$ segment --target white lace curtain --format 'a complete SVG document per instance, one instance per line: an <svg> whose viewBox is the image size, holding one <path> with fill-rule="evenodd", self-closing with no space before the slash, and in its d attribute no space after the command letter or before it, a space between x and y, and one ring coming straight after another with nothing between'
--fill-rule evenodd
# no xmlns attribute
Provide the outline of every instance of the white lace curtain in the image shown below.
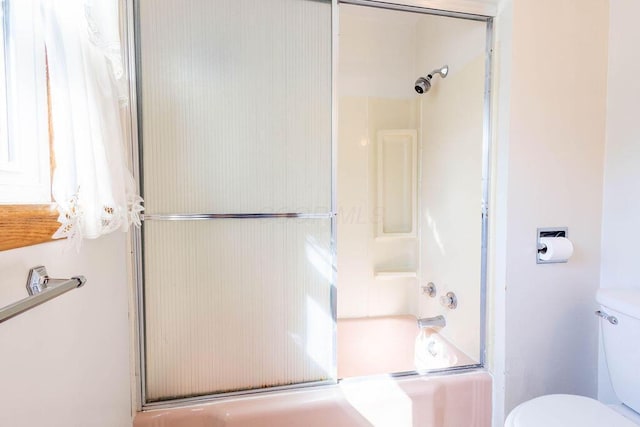
<svg viewBox="0 0 640 427"><path fill-rule="evenodd" d="M124 71L119 28L118 0L41 0L41 8L47 51L55 164L52 186L52 192L59 211L60 226L53 238L67 238L78 247L83 238L94 238L118 230L127 231L131 223L139 225L142 199L137 195L135 182L128 167L124 121L128 99L126 75Z"/></svg>

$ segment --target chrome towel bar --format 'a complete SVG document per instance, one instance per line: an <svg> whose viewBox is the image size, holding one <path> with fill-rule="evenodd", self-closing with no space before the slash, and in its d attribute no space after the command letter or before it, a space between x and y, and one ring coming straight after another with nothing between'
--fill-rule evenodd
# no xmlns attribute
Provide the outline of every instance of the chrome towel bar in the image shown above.
<svg viewBox="0 0 640 427"><path fill-rule="evenodd" d="M26 285L29 296L10 305L0 308L0 323L62 294L70 290L83 286L86 282L85 276L76 276L69 279L53 279L48 277L46 270L44 266L38 266L30 270Z"/></svg>
<svg viewBox="0 0 640 427"><path fill-rule="evenodd" d="M188 214L142 214L141 217L143 221L155 220L170 221L206 220L225 219L267 219L288 218L311 219L328 219L337 215L333 212L328 212L324 213L226 213L218 214L210 213Z"/></svg>

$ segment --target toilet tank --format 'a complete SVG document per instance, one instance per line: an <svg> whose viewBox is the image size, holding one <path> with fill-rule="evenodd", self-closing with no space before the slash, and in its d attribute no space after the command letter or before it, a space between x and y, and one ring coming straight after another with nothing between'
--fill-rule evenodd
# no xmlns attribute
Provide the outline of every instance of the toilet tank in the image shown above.
<svg viewBox="0 0 640 427"><path fill-rule="evenodd" d="M603 344L608 368L613 388L617 396L622 402L636 411L640 412L640 297L640 290L620 289L599 289L596 296L596 300L600 305L603 312L610 317L601 319Z"/></svg>

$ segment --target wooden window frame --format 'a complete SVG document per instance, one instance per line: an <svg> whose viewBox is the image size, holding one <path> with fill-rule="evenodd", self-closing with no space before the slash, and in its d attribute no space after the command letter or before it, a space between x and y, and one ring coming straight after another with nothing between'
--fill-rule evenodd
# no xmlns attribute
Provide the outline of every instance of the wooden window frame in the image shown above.
<svg viewBox="0 0 640 427"><path fill-rule="evenodd" d="M54 204L30 205L0 205L0 236L2 236L0 243L0 251L38 244L52 241L52 236L61 224L57 220L58 214Z"/></svg>

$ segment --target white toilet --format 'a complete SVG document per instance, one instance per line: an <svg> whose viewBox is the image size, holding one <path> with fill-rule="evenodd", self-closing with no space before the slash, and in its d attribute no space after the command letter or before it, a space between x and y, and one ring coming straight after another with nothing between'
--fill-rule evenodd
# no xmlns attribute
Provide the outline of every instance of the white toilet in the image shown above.
<svg viewBox="0 0 640 427"><path fill-rule="evenodd" d="M640 420L640 386L640 290L600 289L595 297L601 308L598 313L601 318L605 355L612 384L617 397L629 408L624 408L631 416L627 417L603 403L587 397L572 395L546 395L525 402L514 408L505 421L505 427L640 427L640 421L632 421L631 418Z"/></svg>

